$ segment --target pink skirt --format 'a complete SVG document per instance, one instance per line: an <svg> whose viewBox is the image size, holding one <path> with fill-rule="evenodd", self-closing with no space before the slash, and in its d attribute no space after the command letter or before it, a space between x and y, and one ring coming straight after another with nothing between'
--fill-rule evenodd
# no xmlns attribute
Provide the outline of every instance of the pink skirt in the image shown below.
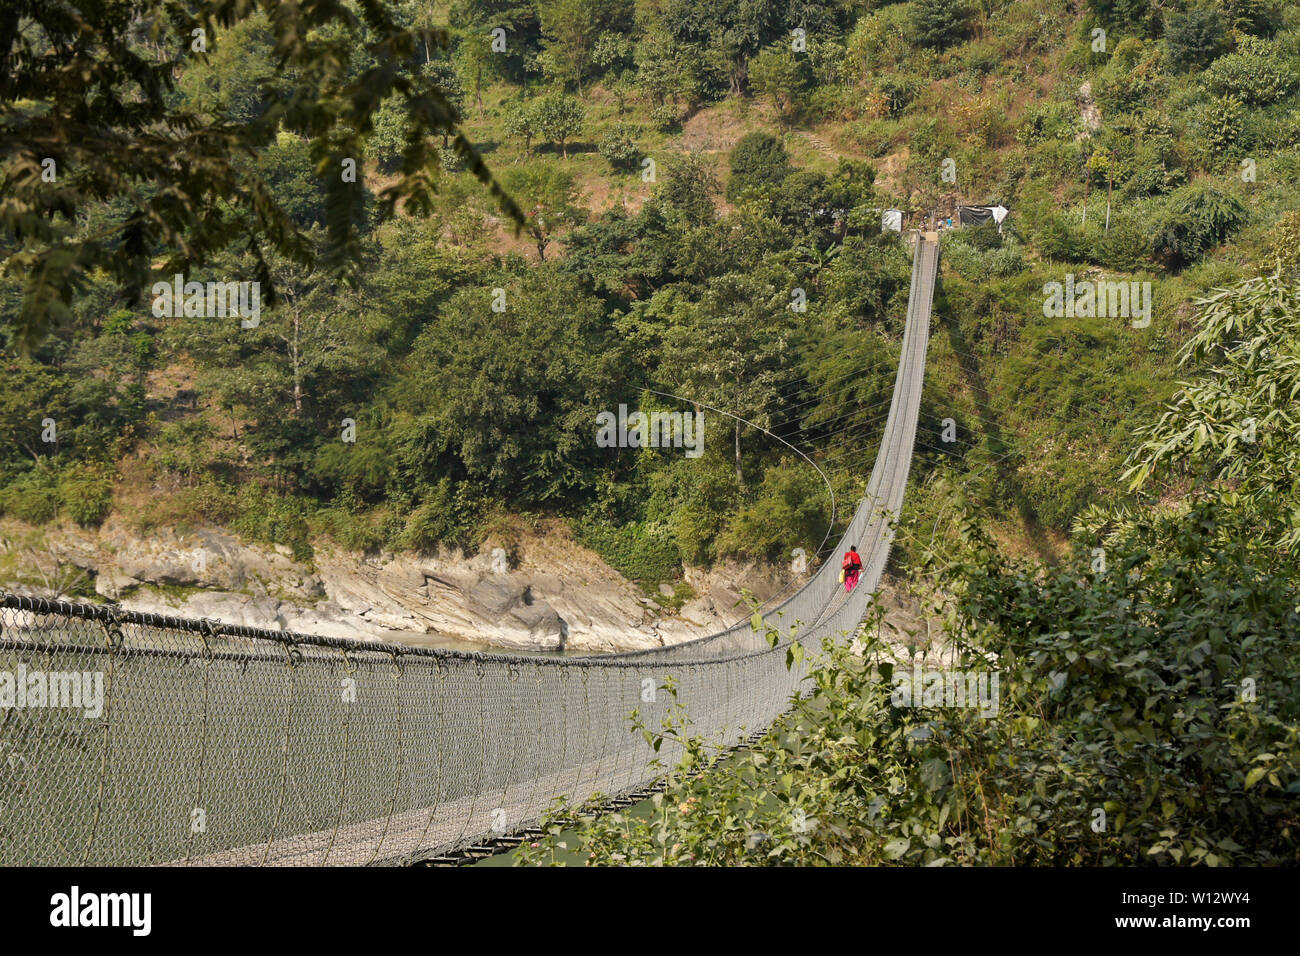
<svg viewBox="0 0 1300 956"><path fill-rule="evenodd" d="M844 584L846 592L851 592L857 584L860 576L860 570L855 569L846 572Z"/></svg>

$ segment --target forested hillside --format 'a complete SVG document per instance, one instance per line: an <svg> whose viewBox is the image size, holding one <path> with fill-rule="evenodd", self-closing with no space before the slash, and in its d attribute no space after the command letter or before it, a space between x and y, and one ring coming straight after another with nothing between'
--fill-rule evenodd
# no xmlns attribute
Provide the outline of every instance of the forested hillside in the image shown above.
<svg viewBox="0 0 1300 956"><path fill-rule="evenodd" d="M829 475L843 516L864 489L892 384L911 270L906 241L881 227L882 210L900 208L910 228L961 203L1006 206L1007 223L947 231L909 517L897 560L915 560L930 542L957 539L953 503L988 519L990 533L1012 551L1060 560L1072 522L1093 505L1132 505L1123 462L1176 389L1178 349L1195 333L1193 299L1252 275L1296 268L1300 233L1300 12L1265 0L977 0L734 2L730 0L458 0L454 3L388 2L399 24L447 31L396 60L356 39L354 71L389 61L396 75L431 79L460 117L439 130L419 126L396 92L356 131L360 267L347 282L330 268L335 169L291 111L272 26L261 14L236 20L187 58L168 97L197 116L248 128L274 115L275 134L238 161L300 230L309 255L258 257L238 236L210 237L210 255L185 278L226 282L264 275L277 289L252 328L228 316L157 316L147 291L89 267L47 336L30 337L28 245L50 240L7 226L0 298L0 512L32 526L65 520L92 527L114 513L139 529L216 524L308 557L327 538L351 550L476 548L486 530L520 513L558 515L626 576L655 585L730 555L788 562L794 549L816 552L832 514L823 478L789 447L800 448ZM706 411L703 453L598 446L596 416L619 408ZM1151 283L1150 323L1123 316L1046 315L1047 285L1068 279ZM59 222L60 237L114 236L121 205L105 200ZM426 147L440 165L431 202L385 193ZM478 155L523 215L521 230L472 168ZM6 95L6 123L41 115L42 103ZM159 278L171 279L162 247L145 249ZM6 165L5 193L30 172Z"/></svg>

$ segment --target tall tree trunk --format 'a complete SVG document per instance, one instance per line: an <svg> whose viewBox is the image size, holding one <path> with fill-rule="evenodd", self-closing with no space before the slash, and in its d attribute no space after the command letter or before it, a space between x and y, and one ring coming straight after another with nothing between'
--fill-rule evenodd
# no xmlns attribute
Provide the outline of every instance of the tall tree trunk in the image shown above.
<svg viewBox="0 0 1300 956"><path fill-rule="evenodd" d="M300 318L299 311L295 306L294 313L294 334L292 348L293 378L293 396L295 417L300 417L302 412L301 364L300 351Z"/></svg>
<svg viewBox="0 0 1300 956"><path fill-rule="evenodd" d="M743 488L744 482L741 460L740 427L740 422L736 421L734 425L734 444L735 466L737 481Z"/></svg>

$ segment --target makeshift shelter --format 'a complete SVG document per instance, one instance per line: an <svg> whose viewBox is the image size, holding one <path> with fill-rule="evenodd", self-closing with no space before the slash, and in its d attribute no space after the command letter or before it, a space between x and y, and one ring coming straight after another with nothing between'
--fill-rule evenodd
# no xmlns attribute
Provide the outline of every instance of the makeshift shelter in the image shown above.
<svg viewBox="0 0 1300 956"><path fill-rule="evenodd" d="M978 226L990 221L997 223L1000 233L1002 223L1010 210L1002 206L976 206L961 205L957 206L958 224L963 227L970 226Z"/></svg>

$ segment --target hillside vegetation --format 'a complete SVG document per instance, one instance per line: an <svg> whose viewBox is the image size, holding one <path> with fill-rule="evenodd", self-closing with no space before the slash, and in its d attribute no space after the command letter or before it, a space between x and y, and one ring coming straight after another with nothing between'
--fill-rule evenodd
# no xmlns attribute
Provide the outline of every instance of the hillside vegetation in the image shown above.
<svg viewBox="0 0 1300 956"><path fill-rule="evenodd" d="M1008 225L947 232L909 519L898 560L920 562L924 544L955 543L957 497L1012 551L1060 561L1072 522L1091 507L1137 504L1119 476L1136 436L1175 392L1177 350L1194 331L1193 298L1296 258L1300 128L1300 21L1294 7L1255 0L1092 0L739 3L696 0L459 0L453 5L389 2L388 11L401 24L447 27L446 44L413 48L397 72L432 79L462 118L448 133L413 127L393 96L357 136L365 215L355 281L274 253L263 263L279 294L252 329L229 317L155 317L147 293L90 270L63 320L29 356L20 350L25 272L11 266L0 284L4 387L0 392L0 511L33 525L64 519L92 527L115 511L139 528L215 523L306 557L325 536L355 550L477 546L488 524L513 511L562 515L623 574L653 584L729 555L787 561L796 547L814 554L833 515L823 479L775 436L806 451L830 477L841 520L863 489L888 404L911 271L906 243L879 228L882 208L902 208L912 224L959 201L1009 207ZM285 96L268 22L255 15L232 23L179 73L173 97L198 115L252 125ZM271 141L242 160L326 262L330 251L328 168L287 117ZM707 412L704 450L599 448L594 439L600 411L692 410L691 401L729 414ZM1045 286L1072 276L1152 283L1152 321L1044 315ZM416 142L442 163L428 216L411 197L385 218L380 201ZM229 281L261 275L246 244L222 243L186 279ZM449 135L463 131L526 218L519 233ZM74 236L110 231L121 211L105 201L64 226ZM12 266L24 241L5 233ZM375 60L359 45L356 71Z"/></svg>

